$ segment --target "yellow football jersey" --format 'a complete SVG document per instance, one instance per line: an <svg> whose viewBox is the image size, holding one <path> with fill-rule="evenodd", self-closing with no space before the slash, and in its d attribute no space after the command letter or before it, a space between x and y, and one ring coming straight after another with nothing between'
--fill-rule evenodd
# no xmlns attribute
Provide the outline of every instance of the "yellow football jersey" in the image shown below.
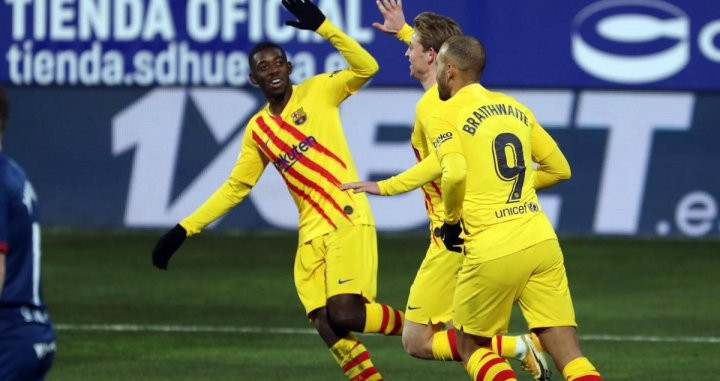
<svg viewBox="0 0 720 381"><path fill-rule="evenodd" d="M482 262L516 252L544 240L556 238L552 225L541 210L533 184L535 173L531 162L540 162L557 148L556 143L539 124L530 110L513 98L503 93L489 91L479 84L472 84L463 88L447 101L442 103L429 121L427 130L440 160L449 153L459 153L464 156L467 168L466 187L464 200L457 200L453 208L445 203L449 215L461 211L467 232L466 240L472 240L473 251L466 254L470 262Z"/></svg>
<svg viewBox="0 0 720 381"><path fill-rule="evenodd" d="M341 76L337 78L331 74L323 74L312 78L294 87L292 96L281 115L273 116L267 106L252 117L247 127L240 156L235 166L243 169L233 171L233 175L244 183L253 185L259 177L266 163L270 162L282 176L298 208L300 215L299 227L301 243L342 226L351 225L374 224L366 194L339 190L340 184L359 180L341 125L338 107L339 102L349 95Z"/></svg>
<svg viewBox="0 0 720 381"><path fill-rule="evenodd" d="M190 234L194 234L241 202L251 187L255 185L268 163L272 164L283 178L297 206L299 213L299 242L305 242L343 226L356 225L375 225L366 194L340 190L338 185L359 180L342 128L338 106L341 102L361 87L378 69L377 61L357 43L327 21L316 31L331 42L349 62L349 68L331 73L320 74L295 85L290 99L280 115L272 115L267 104L250 119L245 130L240 154L227 181L196 211L180 223Z"/></svg>
<svg viewBox="0 0 720 381"><path fill-rule="evenodd" d="M436 83L425 92L416 105L415 116L411 138L411 143L417 162L421 162L425 158L433 154L435 150L428 136L426 129L427 120L442 102L439 97ZM432 180L422 181L421 189L423 193L425 206L432 226L438 227L443 224L444 214L439 178L432 177ZM393 195L415 189L419 180L425 178L429 169L438 169L440 165L418 171L405 172L390 179L378 182L383 195ZM408 24L404 24L402 28L395 34L397 38L409 45L414 31Z"/></svg>
<svg viewBox="0 0 720 381"><path fill-rule="evenodd" d="M439 97L437 85L433 85L430 89L428 89L417 103L413 130L411 136L411 142L416 158L418 162L435 152L434 146L428 137L426 126L428 120L432 114L443 102ZM444 216L444 210L440 185L440 179L438 178L421 186L425 202L425 206L429 217L434 227L442 225Z"/></svg>

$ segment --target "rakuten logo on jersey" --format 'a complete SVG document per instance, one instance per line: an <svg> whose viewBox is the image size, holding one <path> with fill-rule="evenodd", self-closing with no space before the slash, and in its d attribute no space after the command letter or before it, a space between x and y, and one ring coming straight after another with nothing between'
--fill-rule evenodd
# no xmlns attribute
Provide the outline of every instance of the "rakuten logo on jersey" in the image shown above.
<svg viewBox="0 0 720 381"><path fill-rule="evenodd" d="M685 68L689 64L691 47L690 19L684 11L675 5L657 0L605 0L593 4L581 10L575 17L572 38L572 54L575 61L584 71L598 78L613 82L625 84L644 84L658 81L671 77ZM703 55L711 61L720 62L720 48L714 45L714 40L720 33L720 19L707 24L702 28L698 37L698 44Z"/></svg>

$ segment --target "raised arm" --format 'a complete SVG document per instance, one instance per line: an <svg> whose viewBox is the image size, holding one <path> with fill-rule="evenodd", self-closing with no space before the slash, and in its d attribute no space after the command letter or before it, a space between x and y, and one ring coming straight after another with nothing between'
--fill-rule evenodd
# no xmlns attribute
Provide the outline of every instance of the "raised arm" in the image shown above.
<svg viewBox="0 0 720 381"><path fill-rule="evenodd" d="M347 35L329 21L321 11L309 0L283 0L281 4L298 19L285 22L286 24L300 29L312 30L330 42L341 54L349 64L349 68L343 71L350 75L341 74L344 78L350 92L358 91L379 69L377 61L356 41Z"/></svg>
<svg viewBox="0 0 720 381"><path fill-rule="evenodd" d="M413 30L406 22L402 7L402 0L376 0L376 4L384 19L382 24L378 22L374 22L372 26L385 33L392 34L402 41L409 45Z"/></svg>

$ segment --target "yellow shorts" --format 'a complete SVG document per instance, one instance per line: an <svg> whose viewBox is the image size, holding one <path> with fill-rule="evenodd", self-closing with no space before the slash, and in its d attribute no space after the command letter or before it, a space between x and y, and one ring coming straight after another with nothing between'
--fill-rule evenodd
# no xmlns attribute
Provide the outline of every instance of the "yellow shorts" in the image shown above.
<svg viewBox="0 0 720 381"><path fill-rule="evenodd" d="M359 294L369 301L374 301L377 290L377 247L375 226L366 225L343 227L299 245L295 258L294 271L294 279L297 292L307 314L318 308L325 306L328 298L341 294Z"/></svg>
<svg viewBox="0 0 720 381"><path fill-rule="evenodd" d="M464 256L456 252L448 251L439 239L433 238L410 289L405 315L406 320L421 324L427 324L446 323L452 320L452 307L453 297L457 280L457 275L463 262Z"/></svg>
<svg viewBox="0 0 720 381"><path fill-rule="evenodd" d="M460 271L454 297L454 325L465 332L478 336L487 337L507 333L513 302L518 303L530 329L543 327L566 326L576 326L574 311L565 271L562 252L556 239L544 241L518 252L482 263L473 265L464 263Z"/></svg>

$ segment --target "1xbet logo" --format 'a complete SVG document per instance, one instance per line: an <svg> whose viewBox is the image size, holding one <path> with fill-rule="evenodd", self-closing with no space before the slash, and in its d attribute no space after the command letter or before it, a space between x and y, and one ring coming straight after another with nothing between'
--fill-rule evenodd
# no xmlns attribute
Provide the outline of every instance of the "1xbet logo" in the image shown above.
<svg viewBox="0 0 720 381"><path fill-rule="evenodd" d="M691 42L690 19L684 11L675 5L660 0L606 0L591 4L580 11L574 19L572 39L572 54L576 63L589 74L608 81L626 84L643 84L662 80L671 77L686 67L690 60ZM720 48L714 45L714 40L720 33L720 19L709 23L701 29L698 38L699 49L705 57L716 62L720 62Z"/></svg>

